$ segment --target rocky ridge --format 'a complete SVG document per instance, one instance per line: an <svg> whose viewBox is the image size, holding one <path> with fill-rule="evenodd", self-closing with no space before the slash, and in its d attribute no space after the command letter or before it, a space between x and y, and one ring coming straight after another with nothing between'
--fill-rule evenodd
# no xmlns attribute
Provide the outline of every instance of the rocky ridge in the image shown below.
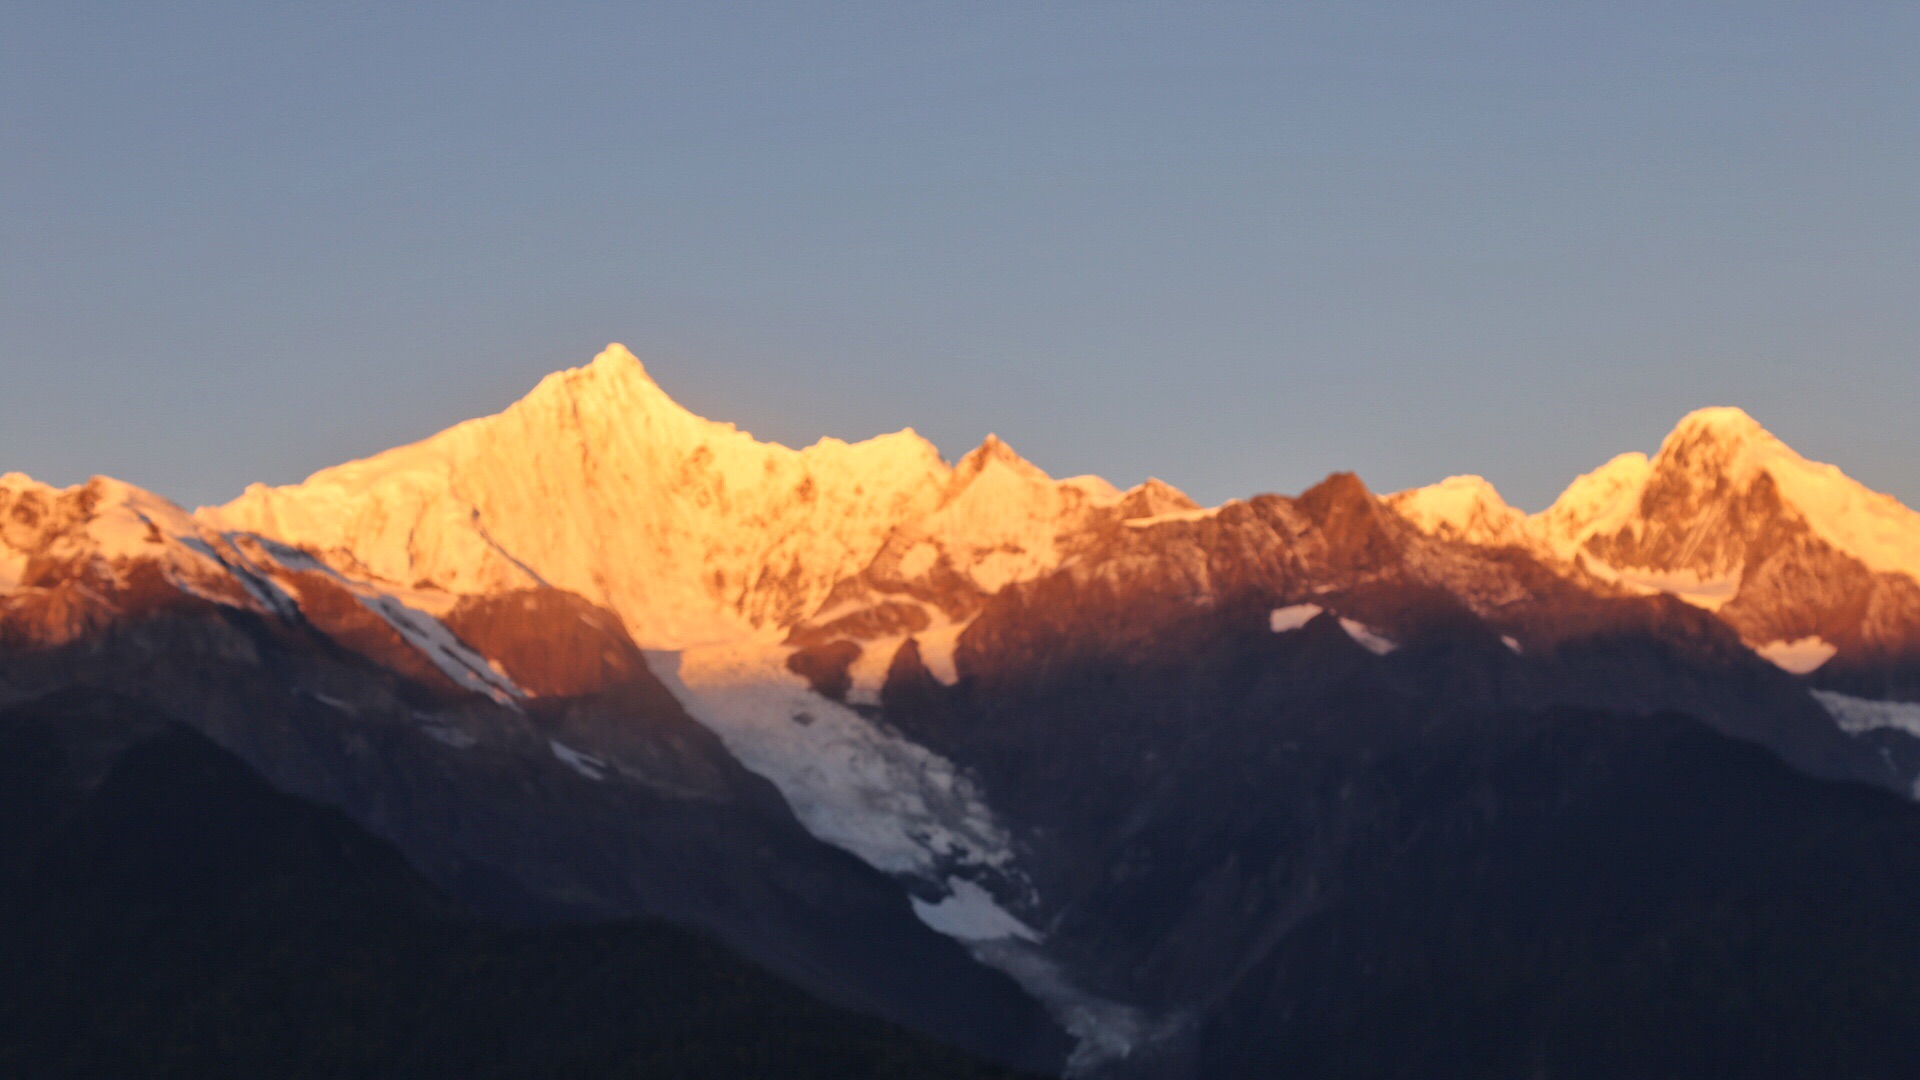
<svg viewBox="0 0 1920 1080"><path fill-rule="evenodd" d="M45 692L61 679L126 681L178 711L207 713L206 732L287 789L341 806L451 884L483 874L545 904L691 920L819 991L978 1047L1018 1041L1002 1059L1042 1066L1054 1049L1016 1009L960 1023L924 997L886 1001L884 962L835 960L841 926L823 906L889 879L906 895L893 938L940 960L925 930L1017 983L1072 1036L1075 1072L1186 1076L1196 1031L1243 974L1233 957L1263 955L1325 889L1363 880L1367 845L1288 852L1284 880L1174 899L1163 891L1275 858L1269 849L1190 833L1264 797L1228 781L1256 761L1304 786L1275 828L1386 827L1315 800L1329 774L1377 785L1370 757L1424 745L1431 732L1568 709L1631 717L1680 712L1816 775L1916 791L1920 742L1900 704L1920 698L1920 531L1910 510L1792 452L1736 409L1687 417L1653 457L1627 454L1575 482L1550 510L1528 517L1474 476L1382 498L1341 474L1294 498L1265 495L1206 509L1157 480L1123 492L1095 477L1054 480L993 436L951 466L911 430L852 444L829 439L797 452L693 415L672 401L626 349L612 345L587 367L554 374L507 410L398 449L192 514L110 479L58 492L13 474L0 481L0 640L27 660L0 666L0 696ZM685 893L652 894L647 874L698 865L688 835L739 850L782 850L779 892L811 879L798 906L766 895L731 913L701 910L697 871ZM302 719L249 729L221 679ZM505 796L530 753L551 795ZM498 826L460 821L469 797L513 807ZM756 892L748 858L723 867L724 889ZM884 875L870 880L807 847L809 838Z"/></svg>
<svg viewBox="0 0 1920 1080"><path fill-rule="evenodd" d="M1920 659L1920 514L1853 481L1834 466L1806 461L1739 409L1713 407L1684 417L1653 457L1627 453L1575 481L1549 509L1529 517L1512 508L1482 478L1459 477L1389 497L1389 503L1425 532L1488 547L1520 546L1599 591L1671 595L1718 615L1752 648L1790 672L1876 696L1920 695L1912 670Z"/></svg>

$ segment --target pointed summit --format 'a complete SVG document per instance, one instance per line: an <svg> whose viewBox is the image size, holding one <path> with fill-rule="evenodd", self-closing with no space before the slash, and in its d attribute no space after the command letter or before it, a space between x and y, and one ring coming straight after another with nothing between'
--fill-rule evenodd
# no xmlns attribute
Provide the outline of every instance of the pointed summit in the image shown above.
<svg viewBox="0 0 1920 1080"><path fill-rule="evenodd" d="M658 384L644 363L622 343L614 342L609 344L586 365L556 373L577 387L621 388L629 394L642 393L679 407Z"/></svg>
<svg viewBox="0 0 1920 1080"><path fill-rule="evenodd" d="M1146 520L1167 515L1197 513L1201 508L1194 500L1178 489L1153 476L1126 492L1119 506L1122 519Z"/></svg>
<svg viewBox="0 0 1920 1080"><path fill-rule="evenodd" d="M1711 437L1724 441L1742 441L1753 438L1773 439L1772 435L1744 410L1733 406L1717 406L1698 409L1684 416L1669 435L1667 441L1684 440L1703 437Z"/></svg>
<svg viewBox="0 0 1920 1080"><path fill-rule="evenodd" d="M1319 520L1334 515L1370 512L1374 505L1374 496L1357 474L1347 471L1338 471L1331 474L1299 495L1294 502L1313 517Z"/></svg>
<svg viewBox="0 0 1920 1080"><path fill-rule="evenodd" d="M863 567L895 525L930 510L950 472L931 446L910 433L852 443L827 438L803 450L759 441L733 425L701 418L670 399L630 350L615 342L586 365L549 374L526 396L498 414L459 424L426 440L315 474L297 487L250 489L228 506L202 512L206 521L261 534L317 553L348 552L369 572L395 582L429 580L454 594L483 593L540 582L577 593L620 614L631 637L647 648L730 638L768 623L783 624L814 608L835 581Z"/></svg>
<svg viewBox="0 0 1920 1080"><path fill-rule="evenodd" d="M555 371L544 378L525 396L502 415L548 413L548 422L591 422L595 417L659 413L684 438L687 428L711 424L681 407L658 385L644 365L627 347L617 342L610 344L585 365ZM528 414L528 421L540 422Z"/></svg>
<svg viewBox="0 0 1920 1080"><path fill-rule="evenodd" d="M1643 452L1634 451L1616 456L1600 467L1575 479L1547 510L1533 516L1531 521L1550 549L1561 558L1572 559L1589 536L1597 532L1618 530L1637 513L1641 497L1653 472L1652 460Z"/></svg>
<svg viewBox="0 0 1920 1080"><path fill-rule="evenodd" d="M1655 473L1664 473L1675 469L1720 474L1733 483L1745 485L1775 460L1804 460L1744 411L1733 407L1716 407L1697 410L1684 417L1666 438L1654 460Z"/></svg>
<svg viewBox="0 0 1920 1080"><path fill-rule="evenodd" d="M1053 485L1053 480L1046 472L1025 459L995 434L989 434L976 448L969 452L956 463L947 496L953 498L973 484L975 480L996 467L1007 469L1018 482L1030 485Z"/></svg>
<svg viewBox="0 0 1920 1080"><path fill-rule="evenodd" d="M980 444L963 456L956 466L956 473L976 473L996 462L1025 470L1031 470L1044 473L1025 459L1007 443L995 434L989 433Z"/></svg>
<svg viewBox="0 0 1920 1080"><path fill-rule="evenodd" d="M1394 534L1406 526L1399 516L1390 512L1357 475L1351 472L1334 472L1294 499L1294 506L1322 532L1334 560L1353 568L1392 558L1398 547Z"/></svg>
<svg viewBox="0 0 1920 1080"><path fill-rule="evenodd" d="M1455 475L1429 486L1397 493L1385 499L1389 506L1427 535L1482 544L1523 544L1527 538L1525 516L1506 502L1491 483L1479 475Z"/></svg>
<svg viewBox="0 0 1920 1080"><path fill-rule="evenodd" d="M1591 565L1642 576L1683 574L1736 588L1753 544L1776 543L1787 531L1803 529L1874 571L1900 573L1920 578L1920 516L1886 495L1870 491L1831 465L1807 461L1740 408L1716 407L1692 411L1677 424L1654 457L1628 453L1574 482L1551 508L1533 519L1547 544L1564 558L1586 557Z"/></svg>
<svg viewBox="0 0 1920 1080"><path fill-rule="evenodd" d="M589 366L592 370L603 372L630 372L636 370L642 377L647 375L644 365L625 345L618 342L611 342L597 354Z"/></svg>

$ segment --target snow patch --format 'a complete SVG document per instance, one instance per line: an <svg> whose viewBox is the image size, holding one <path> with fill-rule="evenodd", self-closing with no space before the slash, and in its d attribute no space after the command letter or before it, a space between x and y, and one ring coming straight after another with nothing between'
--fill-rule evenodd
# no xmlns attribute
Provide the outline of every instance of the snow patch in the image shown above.
<svg viewBox="0 0 1920 1080"><path fill-rule="evenodd" d="M1299 630L1327 610L1321 606L1310 602L1273 609L1270 613L1269 624L1273 633L1284 633ZM1339 624L1351 639L1373 654L1383 656L1396 650L1400 646L1363 623L1347 617L1339 617Z"/></svg>
<svg viewBox="0 0 1920 1080"><path fill-rule="evenodd" d="M953 686L959 681L955 659L958 638L973 619L952 620L937 609L928 609L932 622L930 627L912 634L892 634L860 641L861 651L849 667L850 686L847 692L847 701L853 705L878 706L887 676L900 648L911 638L919 648L922 664L934 678L944 685Z"/></svg>
<svg viewBox="0 0 1920 1080"><path fill-rule="evenodd" d="M923 540L910 547L900 558L898 568L900 575L909 580L922 576L934 566L940 555L939 548L933 543Z"/></svg>
<svg viewBox="0 0 1920 1080"><path fill-rule="evenodd" d="M1124 527L1135 529L1142 529L1168 523L1196 522L1214 517L1224 508L1239 500L1230 500L1218 507L1190 509L1166 512L1149 516L1128 519L1123 522Z"/></svg>
<svg viewBox="0 0 1920 1080"><path fill-rule="evenodd" d="M416 594L421 590L389 590L346 576L307 553L275 543L256 541L250 544L263 557L290 571L318 573L332 578L364 607L375 614L461 688L487 696L500 705L512 705L528 696L490 659L469 647L433 616L406 604L397 593ZM270 574L272 568L250 567L263 575Z"/></svg>
<svg viewBox="0 0 1920 1080"><path fill-rule="evenodd" d="M468 749L478 744L478 738L469 732L453 726L431 723L423 724L421 730L427 735L435 740L455 749Z"/></svg>
<svg viewBox="0 0 1920 1080"><path fill-rule="evenodd" d="M0 591L10 591L18 587L29 558L25 553L13 551L0 540Z"/></svg>
<svg viewBox="0 0 1920 1080"><path fill-rule="evenodd" d="M1737 596L1741 586L1741 577L1737 575L1718 578L1704 578L1690 570L1666 573L1636 568L1614 568L1597 560L1583 555L1583 564L1597 576L1623 584L1644 595L1665 593L1707 611L1717 611Z"/></svg>
<svg viewBox="0 0 1920 1080"><path fill-rule="evenodd" d="M1791 641L1774 641L1755 647L1755 652L1782 669L1791 673L1802 675L1810 673L1821 667L1837 653L1836 647L1817 636L1810 636Z"/></svg>
<svg viewBox="0 0 1920 1080"><path fill-rule="evenodd" d="M425 613L416 611L390 596L356 593L356 597L368 608L378 614L397 632L461 687L486 695L501 705L512 704L526 696L492 661L464 644L441 623Z"/></svg>
<svg viewBox="0 0 1920 1080"><path fill-rule="evenodd" d="M1896 730L1920 739L1920 703L1866 699L1830 691L1815 690L1811 693L1833 717L1837 725L1847 734L1857 736L1873 731L1887 729Z"/></svg>
<svg viewBox="0 0 1920 1080"><path fill-rule="evenodd" d="M852 705L879 706L886 677L898 649L907 638L903 635L893 635L887 637L859 642L861 652L848 667L850 684L846 694L847 701Z"/></svg>
<svg viewBox="0 0 1920 1080"><path fill-rule="evenodd" d="M947 881L949 895L936 903L928 903L916 897L911 899L913 910L924 924L945 935L966 942L994 941L1012 938L1032 942L1041 941L1040 934L998 905L990 893L974 882L951 876Z"/></svg>
<svg viewBox="0 0 1920 1080"><path fill-rule="evenodd" d="M1139 1049L1177 1033L1189 1021L1183 1016L1156 1019L1140 1009L1093 995L1077 988L1055 962L1028 942L1012 938L970 943L969 950L984 964L1006 973L1033 997L1043 1003L1077 1043L1064 1074L1071 1079L1089 1075L1112 1063L1127 1059Z"/></svg>
<svg viewBox="0 0 1920 1080"><path fill-rule="evenodd" d="M596 781L602 781L606 779L607 762L598 756L574 749L557 740L549 739L549 745L555 757L586 778Z"/></svg>
<svg viewBox="0 0 1920 1080"><path fill-rule="evenodd" d="M1309 603L1303 603L1275 609L1270 614L1270 627L1273 633L1282 633L1298 630L1323 613L1325 609L1318 605Z"/></svg>
<svg viewBox="0 0 1920 1080"><path fill-rule="evenodd" d="M1339 621L1341 626L1351 639L1368 651L1378 656L1384 656L1400 648L1397 643L1383 636L1373 629L1353 619L1342 617Z"/></svg>
<svg viewBox="0 0 1920 1080"><path fill-rule="evenodd" d="M948 621L934 626L916 635L922 662L935 679L947 686L952 686L959 682L955 657L959 635L972 623L970 618L962 621Z"/></svg>

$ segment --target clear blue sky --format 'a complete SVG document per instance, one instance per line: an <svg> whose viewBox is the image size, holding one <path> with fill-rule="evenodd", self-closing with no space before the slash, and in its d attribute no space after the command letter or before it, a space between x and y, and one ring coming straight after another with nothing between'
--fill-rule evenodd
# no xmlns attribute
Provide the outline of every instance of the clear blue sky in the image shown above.
<svg viewBox="0 0 1920 1080"><path fill-rule="evenodd" d="M1155 473L1209 502L1265 490L1296 491L1343 467L1384 491L1478 471L1528 509L1619 450L1652 448L1680 414L1702 404L1741 404L1798 448L1920 506L1920 3L1204 3L116 4L0 4L0 465L64 484L104 471L189 503L223 500L254 479L280 483L504 406L547 372L622 340L691 408L790 444L916 426L954 458L991 430L1056 475L1096 471L1125 484Z"/></svg>

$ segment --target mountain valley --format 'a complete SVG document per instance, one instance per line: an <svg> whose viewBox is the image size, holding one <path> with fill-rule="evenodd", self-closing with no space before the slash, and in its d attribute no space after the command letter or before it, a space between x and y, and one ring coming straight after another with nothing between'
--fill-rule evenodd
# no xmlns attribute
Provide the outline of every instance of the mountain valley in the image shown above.
<svg viewBox="0 0 1920 1080"><path fill-rule="evenodd" d="M1737 408L1689 414L1653 455L1627 454L1576 480L1549 510L1524 515L1476 476L1384 496L1340 473L1295 496L1261 494L1207 508L1156 479L1123 491L1097 477L1052 478L993 436L951 464L914 431L792 450L691 414L617 344L505 409L412 444L193 512L106 477L61 490L9 473L0 492L0 736L82 740L104 710L202 768L248 777L250 799L318 804L408 900L485 916L484 948L626 950L636 919L693 931L775 1007L770 1030L845 1022L863 1076L1038 1074L1119 1078L1765 1076L1900 1077L1920 1070L1920 515L1787 447ZM89 790L122 767L76 741ZM580 978L619 984L606 960Z"/></svg>

